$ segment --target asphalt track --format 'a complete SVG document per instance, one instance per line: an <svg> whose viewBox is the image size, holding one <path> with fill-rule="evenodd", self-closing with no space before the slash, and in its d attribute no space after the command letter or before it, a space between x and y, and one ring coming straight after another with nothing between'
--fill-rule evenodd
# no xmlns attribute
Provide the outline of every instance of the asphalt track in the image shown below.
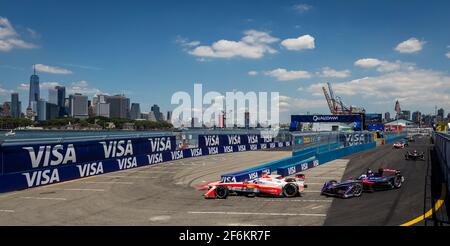
<svg viewBox="0 0 450 246"><path fill-rule="evenodd" d="M432 146L429 138L417 138L415 142L411 142L407 148L402 150L393 149L391 145L378 146L375 151L370 151L357 154L350 156L351 160L345 172L344 177L358 177L365 169L370 168L375 171L380 167L391 168L400 170L405 179L403 186L397 190L382 191L373 193L364 193L362 197L355 199L335 199L328 213L325 225L366 225L389 226L400 225L423 214L428 205L424 201L426 185L427 169L430 164L430 150ZM409 161L404 159L404 155L407 150L413 151L414 150L425 153L425 161ZM418 225L423 225L423 221L417 224Z"/></svg>
<svg viewBox="0 0 450 246"><path fill-rule="evenodd" d="M195 187L204 183L217 180L222 173L241 170L245 168L290 156L291 151L261 151L234 153L180 160L156 165L112 173L84 179L11 193L0 194L0 225L325 225L398 225L423 214L424 186L427 161L423 162L407 162L403 160L404 150L394 150L389 146L382 146L374 150L354 155L347 158L334 161L306 171L306 181L309 187L303 196L289 199L260 197L253 198L232 196L225 200L206 200L202 198L203 192L197 191ZM400 169L407 179L402 189L366 194L359 198L346 200L321 196L320 189L324 181L331 179L340 179L350 176L357 176L367 168L377 169L380 165ZM411 145L411 149L416 148L420 151L428 148L427 139Z"/></svg>

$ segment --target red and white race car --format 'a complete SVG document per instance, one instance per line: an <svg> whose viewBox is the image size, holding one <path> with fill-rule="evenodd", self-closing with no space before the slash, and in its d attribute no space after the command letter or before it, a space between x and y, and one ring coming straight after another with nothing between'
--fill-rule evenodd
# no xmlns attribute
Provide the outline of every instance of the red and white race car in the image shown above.
<svg viewBox="0 0 450 246"><path fill-rule="evenodd" d="M302 174L300 174L293 177L283 177L280 175L264 175L260 178L249 181L239 182L223 183L219 181L210 183L203 187L204 190L209 190L203 195L206 199L210 198L211 199L217 198L218 199L226 199L231 194L253 196L262 194L283 197L288 197L301 196L302 193L307 186L304 182L306 177Z"/></svg>
<svg viewBox="0 0 450 246"><path fill-rule="evenodd" d="M402 149L406 147L407 147L407 143L403 141L399 141L401 142L395 142L393 145L394 148L398 149Z"/></svg>

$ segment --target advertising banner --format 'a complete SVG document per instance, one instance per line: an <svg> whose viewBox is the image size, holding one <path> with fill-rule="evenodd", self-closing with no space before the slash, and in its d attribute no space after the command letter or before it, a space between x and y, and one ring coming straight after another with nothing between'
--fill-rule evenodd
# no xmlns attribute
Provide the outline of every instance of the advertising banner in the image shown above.
<svg viewBox="0 0 450 246"><path fill-rule="evenodd" d="M159 137L132 139L117 139L101 141L75 142L70 143L34 145L21 145L1 146L1 152L4 161L2 167L3 172L0 176L0 193L45 185L112 172L188 158L209 155L267 149L278 148L291 145L291 142L277 142L203 147L177 150L174 136L169 137Z"/></svg>

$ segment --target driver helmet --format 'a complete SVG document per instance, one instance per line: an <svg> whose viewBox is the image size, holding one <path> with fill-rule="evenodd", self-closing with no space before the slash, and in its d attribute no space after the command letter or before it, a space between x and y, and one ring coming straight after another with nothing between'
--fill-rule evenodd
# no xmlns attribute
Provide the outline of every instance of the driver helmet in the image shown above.
<svg viewBox="0 0 450 246"><path fill-rule="evenodd" d="M417 154L417 150L414 150L413 153L416 154Z"/></svg>
<svg viewBox="0 0 450 246"><path fill-rule="evenodd" d="M370 169L368 169L366 173L367 177L373 176L374 174L372 170Z"/></svg>

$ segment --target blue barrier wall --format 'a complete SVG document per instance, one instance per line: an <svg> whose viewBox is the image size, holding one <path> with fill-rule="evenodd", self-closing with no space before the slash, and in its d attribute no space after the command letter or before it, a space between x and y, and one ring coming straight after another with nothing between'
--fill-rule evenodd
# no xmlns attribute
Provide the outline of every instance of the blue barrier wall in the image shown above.
<svg viewBox="0 0 450 246"><path fill-rule="evenodd" d="M175 138L171 137L120 139L109 139L105 141L93 141L66 143L60 144L56 143L37 145L0 145L1 164L0 185L0 192L5 192L40 186L91 176L176 160L194 157L246 151L270 149L291 146L291 141L251 144L247 144L192 148L193 149L175 149Z"/></svg>
<svg viewBox="0 0 450 246"><path fill-rule="evenodd" d="M261 177L262 174L268 174L273 172L276 170L278 174L285 176L306 170L339 158L359 152L368 150L376 147L376 142L370 141L371 142L341 148L337 148L330 150L323 148L325 146L318 146L300 151L296 151L296 155L286 158L241 171L222 175L220 180L223 182L241 182L245 180L249 180Z"/></svg>
<svg viewBox="0 0 450 246"><path fill-rule="evenodd" d="M435 133L433 137L437 157L444 177L445 182L447 183L448 189L449 190L450 190L450 186L449 182L450 176L450 135L441 133Z"/></svg>

